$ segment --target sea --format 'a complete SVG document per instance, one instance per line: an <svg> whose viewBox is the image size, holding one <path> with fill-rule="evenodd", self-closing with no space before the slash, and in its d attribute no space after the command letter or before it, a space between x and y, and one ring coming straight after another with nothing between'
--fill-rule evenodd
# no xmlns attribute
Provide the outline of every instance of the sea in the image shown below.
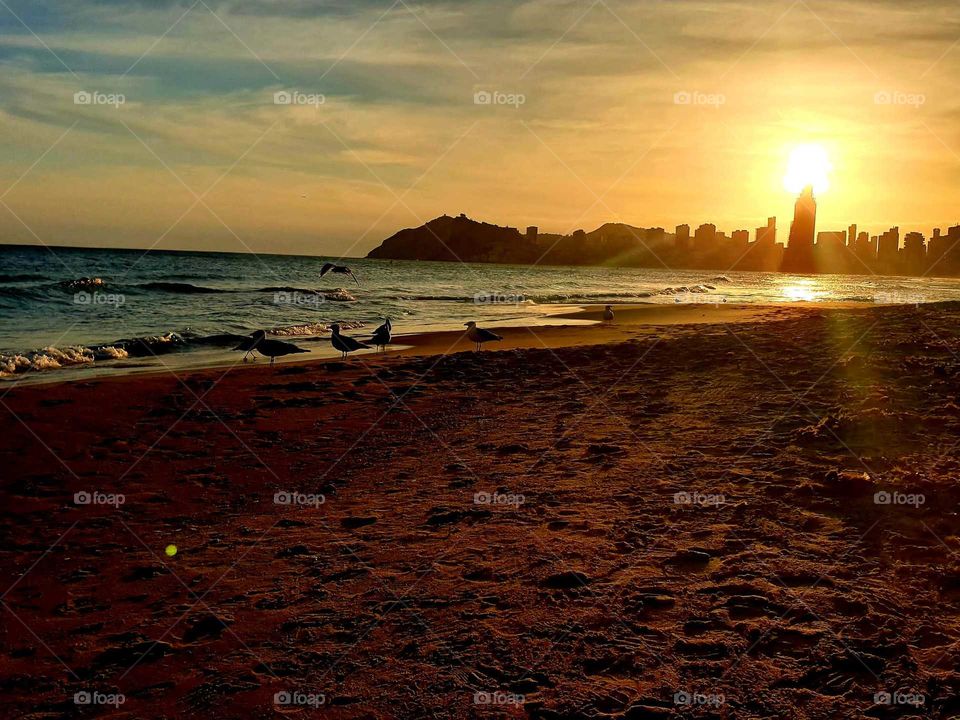
<svg viewBox="0 0 960 720"><path fill-rule="evenodd" d="M329 324L340 321L348 334L363 339L387 317L391 318L396 344L402 345L405 333L458 329L468 320L491 326L570 324L575 321L555 317L581 304L777 303L853 302L857 303L916 304L960 299L960 279L863 276L796 276L781 274L598 267L550 267L330 258L301 256L129 250L0 245L0 381L73 380L108 374L212 366L237 362L236 343L259 328L310 350L297 358L337 356L329 341ZM349 266L353 274L319 274L326 261Z"/></svg>

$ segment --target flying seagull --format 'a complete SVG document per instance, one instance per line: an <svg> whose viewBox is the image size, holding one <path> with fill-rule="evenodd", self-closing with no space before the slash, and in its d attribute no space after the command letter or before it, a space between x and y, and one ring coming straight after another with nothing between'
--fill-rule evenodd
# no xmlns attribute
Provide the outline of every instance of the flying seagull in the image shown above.
<svg viewBox="0 0 960 720"><path fill-rule="evenodd" d="M361 349L370 349L371 346L348 336L340 335L340 325L335 323L331 327L332 334L331 339L333 347L341 352L343 360L347 358L348 353Z"/></svg>
<svg viewBox="0 0 960 720"><path fill-rule="evenodd" d="M357 278L351 269L346 266L338 265L328 262L326 262L322 267L320 273L321 277L325 276L329 271L338 274L343 274L350 275L359 288L360 284Z"/></svg>
<svg viewBox="0 0 960 720"><path fill-rule="evenodd" d="M473 320L464 324L468 328L467 337L476 344L476 351L480 350L483 343L494 340L499 341L504 338L489 330L478 328Z"/></svg>
<svg viewBox="0 0 960 720"><path fill-rule="evenodd" d="M606 305L603 313L603 317L604 321L614 321L614 313L611 305Z"/></svg>
<svg viewBox="0 0 960 720"><path fill-rule="evenodd" d="M291 354L304 353L309 352L309 350L301 348L291 343L270 339L266 339L266 333L262 330L258 330L253 333L250 339L239 344L235 349L238 350L246 350L248 353L254 350L265 356L270 358L270 364L273 365L276 358ZM244 358L246 361L246 354Z"/></svg>
<svg viewBox="0 0 960 720"><path fill-rule="evenodd" d="M392 324L389 318L385 318L385 322L375 330L371 339L369 342L373 343L376 347L385 351L386 345L390 343L392 339Z"/></svg>

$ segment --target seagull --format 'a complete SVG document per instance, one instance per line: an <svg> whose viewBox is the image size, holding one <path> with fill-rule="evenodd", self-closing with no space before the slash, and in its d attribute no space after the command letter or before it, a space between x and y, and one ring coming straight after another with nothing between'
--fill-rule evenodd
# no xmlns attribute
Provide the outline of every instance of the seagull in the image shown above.
<svg viewBox="0 0 960 720"><path fill-rule="evenodd" d="M266 339L266 333L262 330L258 330L253 333L250 339L241 343L234 349L241 350L239 349L247 350L248 353L255 350L266 357L270 357L270 364L273 365L276 357L280 357L291 354L304 353L309 352L309 350L301 348L291 343L270 339Z"/></svg>
<svg viewBox="0 0 960 720"><path fill-rule="evenodd" d="M338 274L346 274L351 276L359 288L360 284L357 278L351 269L346 266L338 265L328 262L326 262L322 267L320 273L321 277L325 276L329 271Z"/></svg>
<svg viewBox="0 0 960 720"><path fill-rule="evenodd" d="M262 331L257 331L256 333L240 342L233 350L242 350L246 351L242 362L248 362L248 355L255 349L257 344L263 337Z"/></svg>
<svg viewBox="0 0 960 720"><path fill-rule="evenodd" d="M387 344L391 343L392 337L392 324L389 318L385 318L385 322L375 330L371 339L369 342L373 343L376 347L380 348L384 351Z"/></svg>
<svg viewBox="0 0 960 720"><path fill-rule="evenodd" d="M606 305L603 315L603 319L608 322L614 320L614 313L612 309L611 305Z"/></svg>
<svg viewBox="0 0 960 720"><path fill-rule="evenodd" d="M489 330L478 328L473 320L464 324L468 328L467 337L476 344L476 351L480 351L482 343L495 340L499 341L504 338Z"/></svg>
<svg viewBox="0 0 960 720"><path fill-rule="evenodd" d="M371 346L348 336L340 335L340 325L335 323L331 327L332 334L331 339L333 347L341 352L343 360L347 358L348 353L361 349L370 349Z"/></svg>

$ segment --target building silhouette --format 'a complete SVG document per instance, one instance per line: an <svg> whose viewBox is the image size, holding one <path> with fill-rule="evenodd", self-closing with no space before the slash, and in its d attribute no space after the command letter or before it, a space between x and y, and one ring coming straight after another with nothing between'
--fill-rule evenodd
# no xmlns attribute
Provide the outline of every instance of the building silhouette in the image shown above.
<svg viewBox="0 0 960 720"><path fill-rule="evenodd" d="M794 218L791 227L788 243L784 257L782 269L787 272L806 273L811 273L816 271L813 253L816 224L817 205L813 192L813 186L806 186L796 201Z"/></svg>

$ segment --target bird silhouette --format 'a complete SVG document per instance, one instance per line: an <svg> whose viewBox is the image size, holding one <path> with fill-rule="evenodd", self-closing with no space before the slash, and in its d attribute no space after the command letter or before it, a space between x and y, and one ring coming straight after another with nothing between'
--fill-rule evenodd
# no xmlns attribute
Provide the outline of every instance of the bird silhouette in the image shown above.
<svg viewBox="0 0 960 720"><path fill-rule="evenodd" d="M266 333L262 330L257 330L252 335L250 339L240 343L234 350L246 350L248 354L253 351L258 352L266 357L270 357L270 364L273 365L276 358L291 354L304 353L310 352L309 350L301 348L291 343L272 339L266 339ZM246 361L246 354L243 359Z"/></svg>
<svg viewBox="0 0 960 720"><path fill-rule="evenodd" d="M331 272L337 274L344 274L348 275L354 280L358 287L360 286L359 280L349 267L328 262L325 262L321 269L320 276L322 277Z"/></svg>
<svg viewBox="0 0 960 720"><path fill-rule="evenodd" d="M331 327L331 342L334 348L338 350L342 353L341 358L346 359L349 353L361 349L371 349L370 345L359 341L351 337L340 334L340 325L335 323Z"/></svg>
<svg viewBox="0 0 960 720"><path fill-rule="evenodd" d="M391 343L392 339L392 324L389 318L385 318L385 322L374 331L371 339L369 342L373 343L376 347L385 351L386 345Z"/></svg>
<svg viewBox="0 0 960 720"><path fill-rule="evenodd" d="M501 336L489 330L477 327L475 321L470 321L464 324L468 328L467 337L476 344L475 351L480 351L483 343L491 341L499 341L503 339Z"/></svg>
<svg viewBox="0 0 960 720"><path fill-rule="evenodd" d="M606 305L603 313L603 317L604 321L614 321L614 312L611 305Z"/></svg>

